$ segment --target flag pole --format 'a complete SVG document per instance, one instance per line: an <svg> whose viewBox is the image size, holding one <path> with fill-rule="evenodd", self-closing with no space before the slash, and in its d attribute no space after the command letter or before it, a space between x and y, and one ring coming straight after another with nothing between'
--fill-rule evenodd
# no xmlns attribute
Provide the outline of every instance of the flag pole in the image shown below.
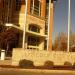
<svg viewBox="0 0 75 75"><path fill-rule="evenodd" d="M24 27L23 32L23 41L22 48L25 49L25 40L26 28L26 22L27 16L27 12L28 0L25 0L26 5L25 8L25 15L24 20L24 24L23 29Z"/></svg>
<svg viewBox="0 0 75 75"><path fill-rule="evenodd" d="M68 0L68 41L67 48L67 52L71 51L70 50L70 9L71 5L70 7L71 2L72 1Z"/></svg>
<svg viewBox="0 0 75 75"><path fill-rule="evenodd" d="M50 25L50 17L51 9L50 11L51 4L51 0L49 0L49 7L48 18L48 31L47 42L47 52L49 49L48 50L49 47L49 37Z"/></svg>

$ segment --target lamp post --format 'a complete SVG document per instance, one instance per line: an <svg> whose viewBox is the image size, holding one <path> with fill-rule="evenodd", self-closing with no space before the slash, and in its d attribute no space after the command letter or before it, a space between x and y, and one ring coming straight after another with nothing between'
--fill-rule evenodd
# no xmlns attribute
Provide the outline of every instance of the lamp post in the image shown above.
<svg viewBox="0 0 75 75"><path fill-rule="evenodd" d="M70 9L71 5L70 7L71 2L72 1L68 0L68 38L67 43L68 41L67 48L67 52L71 51L70 50Z"/></svg>
<svg viewBox="0 0 75 75"><path fill-rule="evenodd" d="M24 20L24 24L23 29L24 27L23 32L23 41L22 48L25 49L25 39L26 35L25 37L26 31L26 22L27 16L27 12L28 0L25 0L26 5L25 8L25 15Z"/></svg>

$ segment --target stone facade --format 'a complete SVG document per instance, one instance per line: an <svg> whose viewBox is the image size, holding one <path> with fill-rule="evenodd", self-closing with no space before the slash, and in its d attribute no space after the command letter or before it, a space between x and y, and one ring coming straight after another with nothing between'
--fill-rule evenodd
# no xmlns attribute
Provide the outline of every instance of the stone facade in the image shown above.
<svg viewBox="0 0 75 75"><path fill-rule="evenodd" d="M34 65L38 66L42 65L40 66L45 65L43 64L47 61L51 61L55 64L53 65L64 65L65 62L71 62L69 63L74 64L75 62L75 53L73 52L69 52L55 51L57 52L53 51L49 52L50 51L40 51L28 50L24 50L20 48L16 49L13 49L13 54L12 61L12 65L14 65L18 66L19 65L19 61L25 59L33 61Z"/></svg>

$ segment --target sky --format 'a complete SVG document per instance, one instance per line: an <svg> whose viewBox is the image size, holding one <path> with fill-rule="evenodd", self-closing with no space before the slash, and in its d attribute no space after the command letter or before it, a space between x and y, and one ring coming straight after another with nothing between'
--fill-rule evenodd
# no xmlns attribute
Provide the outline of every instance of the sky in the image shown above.
<svg viewBox="0 0 75 75"><path fill-rule="evenodd" d="M53 32L53 41L55 38L59 33L60 32L65 32L67 34L68 29L67 31L68 27L68 0L58 0L55 5L54 14L54 19ZM75 0L71 0L71 30L74 34L75 32Z"/></svg>

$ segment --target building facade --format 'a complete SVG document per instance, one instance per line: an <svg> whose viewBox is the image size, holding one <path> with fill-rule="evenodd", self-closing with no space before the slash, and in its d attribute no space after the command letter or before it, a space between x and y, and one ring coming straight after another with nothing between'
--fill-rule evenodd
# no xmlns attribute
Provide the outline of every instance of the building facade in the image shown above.
<svg viewBox="0 0 75 75"><path fill-rule="evenodd" d="M15 27L15 29L20 31L23 32L19 34L19 46L17 47L22 47L23 37L24 27L25 25L25 49L32 50L47 50L47 46L48 48L48 50L52 50L52 37L53 21L53 15L54 1L57 1L55 0L51 0L50 8L49 7L49 0L26 0L28 1L27 4L28 2L27 7L26 22L25 24L25 14L26 4L25 0L0 0L0 23L3 24L8 27L12 27L14 29ZM49 14L50 14L50 25L48 26L48 22ZM47 39L49 43L48 42L48 47L47 44ZM50 13L49 12L48 14L49 9L50 9ZM49 27L50 27L49 29L48 31L48 27Z"/></svg>

